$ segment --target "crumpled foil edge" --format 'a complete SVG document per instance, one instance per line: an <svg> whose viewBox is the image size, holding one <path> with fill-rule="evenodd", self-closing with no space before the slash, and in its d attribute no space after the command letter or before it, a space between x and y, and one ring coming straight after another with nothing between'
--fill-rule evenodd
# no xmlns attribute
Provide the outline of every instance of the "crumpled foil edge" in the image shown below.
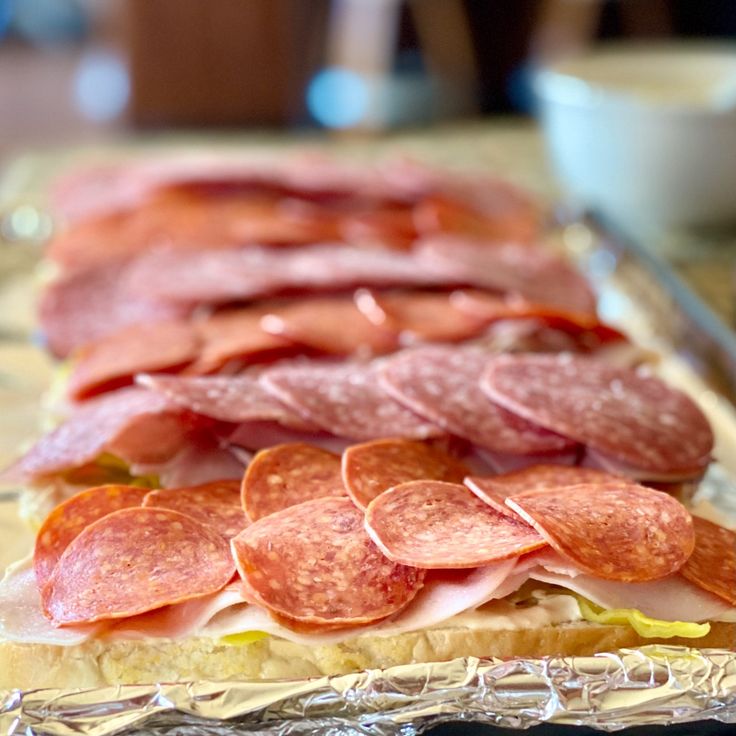
<svg viewBox="0 0 736 736"><path fill-rule="evenodd" d="M415 664L339 676L300 680L132 685L73 691L47 690L0 692L0 729L8 736L42 734L103 736L126 732L183 736L243 733L297 735L314 733L392 735L410 736L444 721L465 721L521 729L542 723L585 725L610 732L633 725L670 724L709 719L736 724L736 651L703 650L655 645L586 657L553 657L504 661L467 658L438 663Z"/></svg>

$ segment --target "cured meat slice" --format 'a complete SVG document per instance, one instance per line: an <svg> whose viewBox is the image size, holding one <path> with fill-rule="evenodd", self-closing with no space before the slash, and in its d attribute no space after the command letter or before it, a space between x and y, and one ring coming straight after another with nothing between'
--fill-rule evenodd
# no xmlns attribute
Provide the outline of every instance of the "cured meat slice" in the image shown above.
<svg viewBox="0 0 736 736"><path fill-rule="evenodd" d="M75 363L68 385L68 392L74 399L82 399L99 392L113 389L133 382L133 376L140 372L177 369L194 360L199 353L200 341L189 323L176 321L135 324L123 329L107 337L89 344L83 348Z"/></svg>
<svg viewBox="0 0 736 736"><path fill-rule="evenodd" d="M506 498L528 492L584 484L601 483L624 480L614 475L591 468L542 464L516 471L493 476L470 476L465 478L465 485L479 498L501 513L515 514L505 503Z"/></svg>
<svg viewBox="0 0 736 736"><path fill-rule="evenodd" d="M341 472L340 457L334 453L302 443L281 444L258 452L248 467L242 482L242 505L249 520L254 521L284 509L315 498L330 497L345 495Z"/></svg>
<svg viewBox="0 0 736 736"><path fill-rule="evenodd" d="M342 478L348 494L358 507L365 508L375 498L389 488L411 480L436 480L460 483L468 472L467 468L458 460L443 450L421 442L396 438L376 440L348 447L344 452L342 458Z"/></svg>
<svg viewBox="0 0 736 736"><path fill-rule="evenodd" d="M431 569L476 567L500 560L518 557L523 554L546 546L544 539L527 523L498 513L478 499L461 484L421 480L403 483L381 494L371 502L366 511L365 522L368 533L387 557L402 564Z"/></svg>
<svg viewBox="0 0 736 736"><path fill-rule="evenodd" d="M233 480L222 480L190 487L155 490L148 493L143 500L143 507L164 508L185 514L205 524L209 524L216 529L227 539L234 537L249 525L240 502L240 482Z"/></svg>
<svg viewBox="0 0 736 736"><path fill-rule="evenodd" d="M305 431L318 430L316 426L306 421L295 411L278 399L261 384L256 376L245 374L235 376L184 377L180 376L138 376L138 383L161 395L174 404L204 416L227 422L238 423L257 421L274 421L286 426Z"/></svg>
<svg viewBox="0 0 736 736"><path fill-rule="evenodd" d="M636 478L649 480L698 477L708 465L713 444L713 434L707 419L693 401L683 393L669 387L659 379L636 370L613 367L591 358L568 355L506 355L492 358L481 381L481 387L491 400L526 419L578 441L637 470Z"/></svg>
<svg viewBox="0 0 736 736"><path fill-rule="evenodd" d="M39 318L48 346L57 357L65 357L81 346L131 325L175 320L188 316L190 311L189 307L157 301L149 294L133 293L128 277L129 261L122 259L108 261L98 266L72 272L53 282L44 290L39 307ZM162 272L156 272L159 279Z"/></svg>
<svg viewBox="0 0 736 736"><path fill-rule="evenodd" d="M261 374L262 384L279 399L297 411L310 422L337 436L360 440L375 439L390 436L398 436L410 439L423 439L441 434L441 430L434 424L425 420L390 397L380 387L375 366L355 363L333 364L291 365L268 369Z"/></svg>
<svg viewBox="0 0 736 736"><path fill-rule="evenodd" d="M81 491L54 508L44 521L37 534L33 558L33 567L38 587L42 590L48 581L59 559L67 547L87 526L110 513L127 507L140 506L148 490L124 485L106 485Z"/></svg>
<svg viewBox="0 0 736 736"><path fill-rule="evenodd" d="M556 551L583 571L600 578L630 582L643 582L664 577L678 570L692 553L695 539L690 515L681 504L666 494L628 482L597 482L572 486L537 490L506 498L506 504L533 526Z"/></svg>
<svg viewBox="0 0 736 736"><path fill-rule="evenodd" d="M194 420L185 416L163 396L137 388L125 388L118 391L92 399L75 409L68 419L56 429L40 438L30 450L3 474L10 479L34 479L55 474L90 463L106 450L130 462L153 462L173 456L182 446Z"/></svg>
<svg viewBox="0 0 736 736"><path fill-rule="evenodd" d="M428 346L405 351L389 358L383 363L378 373L380 385L390 396L447 431L497 453L518 455L551 453L555 454L575 447L571 441L527 421L489 401L480 389L478 382L492 354L481 348L466 346Z"/></svg>
<svg viewBox="0 0 736 736"><path fill-rule="evenodd" d="M699 587L714 594L736 606L736 532L719 526L705 519L694 516L693 521L695 533L695 546L694 551L680 571L685 578Z"/></svg>
<svg viewBox="0 0 736 736"><path fill-rule="evenodd" d="M203 303L214 304L238 300L247 300L268 295L281 290L283 278L277 269L278 261L287 258L262 247L216 249L212 248L184 250L173 247L158 247L138 256L131 264L128 277L135 289L137 298L153 298L164 302L194 305ZM161 278L162 273L166 273L166 279Z"/></svg>
<svg viewBox="0 0 736 736"><path fill-rule="evenodd" d="M64 625L127 617L216 592L227 584L235 571L227 542L217 530L176 511L154 508L129 508L111 513L88 526L71 542L59 560L45 590L44 610L56 624Z"/></svg>
<svg viewBox="0 0 736 736"><path fill-rule="evenodd" d="M370 355L388 352L398 347L398 333L389 327L376 326L365 317L350 298L326 298L305 300L272 311L263 317L260 323L261 328L270 334L281 336L321 352L342 355Z"/></svg>
<svg viewBox="0 0 736 736"><path fill-rule="evenodd" d="M219 371L231 361L236 360L241 364L269 361L291 355L298 350L291 340L270 334L261 329L260 320L264 313L264 309L244 308L222 311L193 324L203 343L200 353L196 361L186 369L184 373L197 375Z"/></svg>
<svg viewBox="0 0 736 736"><path fill-rule="evenodd" d="M557 256L541 248L512 242L500 243L490 243L481 239L448 235L440 235L423 239L415 247L416 258L421 267L438 270L447 279L454 279L458 282L494 290L504 293L514 293L534 302L559 306L574 311L595 313L595 298L587 282L573 267Z"/></svg>
<svg viewBox="0 0 736 736"><path fill-rule="evenodd" d="M240 575L270 611L300 622L330 626L351 626L378 621L404 608L415 596L423 584L424 571L393 563L380 552L363 528L363 514L347 497L314 499L273 514L254 523L231 542Z"/></svg>
<svg viewBox="0 0 736 736"><path fill-rule="evenodd" d="M414 293L379 295L362 290L356 296L356 304L362 313L373 323L401 334L402 341L407 342L415 341L454 342L468 339L480 335L485 325L485 320L468 314L454 308L448 294L436 293Z"/></svg>

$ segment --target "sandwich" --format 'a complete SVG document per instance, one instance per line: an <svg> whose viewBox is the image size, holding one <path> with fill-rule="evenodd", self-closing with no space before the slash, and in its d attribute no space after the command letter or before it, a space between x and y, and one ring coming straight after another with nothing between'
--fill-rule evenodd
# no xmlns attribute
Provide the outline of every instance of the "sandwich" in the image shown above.
<svg viewBox="0 0 736 736"><path fill-rule="evenodd" d="M673 496L601 470L543 464L495 476L472 476L458 459L428 442L388 437L351 446L340 455L307 444L286 444L258 452L242 480L163 490L109 485L87 489L71 497L51 513L38 531L33 558L13 566L0 586L0 687L80 687L202 679L299 678L470 656L507 658L586 654L657 642L730 649L736 640L736 533L691 515Z"/></svg>

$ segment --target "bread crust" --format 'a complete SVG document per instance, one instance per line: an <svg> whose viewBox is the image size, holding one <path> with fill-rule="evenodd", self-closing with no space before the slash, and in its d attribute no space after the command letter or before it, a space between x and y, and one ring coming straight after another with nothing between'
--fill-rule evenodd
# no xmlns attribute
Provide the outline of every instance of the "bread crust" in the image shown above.
<svg viewBox="0 0 736 736"><path fill-rule="evenodd" d="M192 638L181 640L92 640L72 647L0 641L0 689L68 688L200 680L257 680L277 678L301 678L340 674L412 663L443 661L466 656L509 658L552 655L581 656L656 643L706 648L736 648L736 623L713 622L709 635L696 639L643 639L629 626L576 622L533 629L500 631L480 628L438 628L382 637L366 634L333 645L305 645L270 636L248 644L232 646L214 639Z"/></svg>

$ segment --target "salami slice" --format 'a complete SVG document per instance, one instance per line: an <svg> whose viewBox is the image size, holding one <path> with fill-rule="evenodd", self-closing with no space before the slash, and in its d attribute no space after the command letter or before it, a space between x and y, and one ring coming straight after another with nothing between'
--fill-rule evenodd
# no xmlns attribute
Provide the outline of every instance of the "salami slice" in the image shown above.
<svg viewBox="0 0 736 736"><path fill-rule="evenodd" d="M73 272L53 282L44 290L39 307L39 318L48 346L57 357L66 357L78 347L102 338L130 325L177 320L188 316L190 311L188 307L155 300L150 294L140 294L133 291L128 277L129 263L124 259L108 261L97 266Z"/></svg>
<svg viewBox="0 0 736 736"><path fill-rule="evenodd" d="M514 557L547 546L541 536L527 523L496 512L477 498L460 484L421 480L404 483L387 490L370 503L366 511L365 524L370 536L389 559L415 567L432 569L476 567L500 560Z"/></svg>
<svg viewBox="0 0 736 736"><path fill-rule="evenodd" d="M567 355L496 356L490 361L480 386L494 402L528 420L585 444L592 449L629 465L635 478L650 480L698 477L708 465L713 445L713 434L707 419L693 401L683 393L668 386L658 378L632 369L616 368L591 358Z"/></svg>
<svg viewBox="0 0 736 736"><path fill-rule="evenodd" d="M124 485L106 485L81 491L54 508L41 525L36 538L33 561L34 571L39 590L43 590L64 550L87 526L110 513L124 508L141 505L148 490Z"/></svg>
<svg viewBox="0 0 736 736"><path fill-rule="evenodd" d="M302 443L290 443L262 450L256 454L246 471L242 484L242 506L250 520L254 521L284 509L316 498L341 496L346 494L341 475L340 457L334 453Z"/></svg>
<svg viewBox="0 0 736 736"><path fill-rule="evenodd" d="M149 324L144 323L131 326L86 346L75 363L69 382L68 392L74 399L82 399L99 392L113 389L133 382L133 376L140 372L164 370L174 371L195 359L199 353L200 343L189 322L173 321Z"/></svg>
<svg viewBox="0 0 736 736"><path fill-rule="evenodd" d="M269 610L293 620L314 624L351 626L378 621L400 610L412 600L423 584L424 572L391 562L378 550L363 528L363 514L347 497L314 499L273 514L254 523L231 542L240 575L256 593Z"/></svg>
<svg viewBox="0 0 736 736"><path fill-rule="evenodd" d="M595 311L595 298L585 279L571 266L559 257L541 248L512 242L491 244L484 240L450 235L440 235L424 239L414 248L420 266L437 269L446 279L453 278L459 282L507 293L518 294L533 302L555 305L571 310L591 313Z"/></svg>
<svg viewBox="0 0 736 736"><path fill-rule="evenodd" d="M485 325L485 320L455 309L448 294L415 292L411 293L381 295L363 291L356 297L356 304L367 319L379 326L392 329L401 334L403 342L421 341L444 342L457 342L477 336L481 333Z"/></svg>
<svg viewBox="0 0 736 736"><path fill-rule="evenodd" d="M375 498L389 488L411 480L436 480L460 483L468 473L467 468L458 460L441 449L421 442L395 438L372 441L348 447L344 452L342 458L342 478L348 494L358 507L365 508Z"/></svg>
<svg viewBox="0 0 736 736"><path fill-rule="evenodd" d="M47 585L44 606L47 615L58 625L76 624L127 617L216 592L228 583L235 570L227 542L217 530L180 513L166 509L142 508L129 508L111 513L88 526L69 545L59 560Z"/></svg>
<svg viewBox="0 0 736 736"><path fill-rule="evenodd" d="M186 369L185 373L197 375L219 371L231 361L236 360L243 364L271 361L294 354L297 349L291 341L281 337L269 334L260 328L260 322L264 309L247 308L222 311L193 324L203 343L202 349L195 363Z"/></svg>
<svg viewBox="0 0 736 736"><path fill-rule="evenodd" d="M598 482L536 491L507 498L506 504L533 526L555 550L582 570L596 577L627 582L643 582L664 577L678 570L691 554L694 544L693 524L690 515L682 505L667 494L627 482Z"/></svg>
<svg viewBox="0 0 736 736"><path fill-rule="evenodd" d="M624 480L614 475L591 468L544 464L494 476L470 476L465 478L465 485L478 497L500 513L515 514L505 503L506 498L534 491L573 486L579 484L603 483Z"/></svg>
<svg viewBox="0 0 736 736"><path fill-rule="evenodd" d="M68 419L56 429L40 438L26 454L5 472L8 478L27 479L40 478L85 465L96 459L102 452L118 450L126 460L134 461L164 454L170 456L176 453L186 429L180 421L182 417L172 410L172 404L163 396L137 388L125 388L118 391L92 399L75 409ZM162 444L151 447L152 439L162 439Z"/></svg>
<svg viewBox="0 0 736 736"><path fill-rule="evenodd" d="M700 517L693 516L693 524L695 532L695 549L680 571L685 578L699 587L714 594L736 606L736 532L719 526Z"/></svg>
<svg viewBox="0 0 736 736"><path fill-rule="evenodd" d="M381 354L395 349L398 344L398 334L393 329L375 325L365 318L352 300L347 298L313 299L295 303L271 312L263 317L260 324L262 329L271 334L281 336L315 350L329 354L348 355L357 354L364 355Z"/></svg>
<svg viewBox="0 0 736 736"><path fill-rule="evenodd" d="M252 375L244 374L236 376L218 376L196 377L170 376L138 376L138 382L177 405L201 415L226 422L237 423L257 421L273 421L286 426L305 431L318 430L316 426L307 422L296 412L290 408L263 387L258 378Z"/></svg>
<svg viewBox="0 0 736 736"><path fill-rule="evenodd" d="M358 440L366 440L392 436L398 436L410 439L423 439L443 433L436 425L420 417L386 394L380 386L375 366L355 363L323 364L281 366L265 370L261 375L262 384L279 399L290 406L310 422L335 435Z"/></svg>
<svg viewBox="0 0 736 736"><path fill-rule="evenodd" d="M447 431L498 454L528 455L549 453L555 454L575 447L571 441L527 421L489 401L480 389L478 382L492 354L483 349L469 346L428 346L402 352L387 359L379 370L379 383L390 396Z"/></svg>
<svg viewBox="0 0 736 736"><path fill-rule="evenodd" d="M240 482L235 480L221 480L190 487L155 490L148 493L143 501L143 507L164 508L185 514L205 524L209 524L216 529L227 539L234 537L249 525L240 502Z"/></svg>

